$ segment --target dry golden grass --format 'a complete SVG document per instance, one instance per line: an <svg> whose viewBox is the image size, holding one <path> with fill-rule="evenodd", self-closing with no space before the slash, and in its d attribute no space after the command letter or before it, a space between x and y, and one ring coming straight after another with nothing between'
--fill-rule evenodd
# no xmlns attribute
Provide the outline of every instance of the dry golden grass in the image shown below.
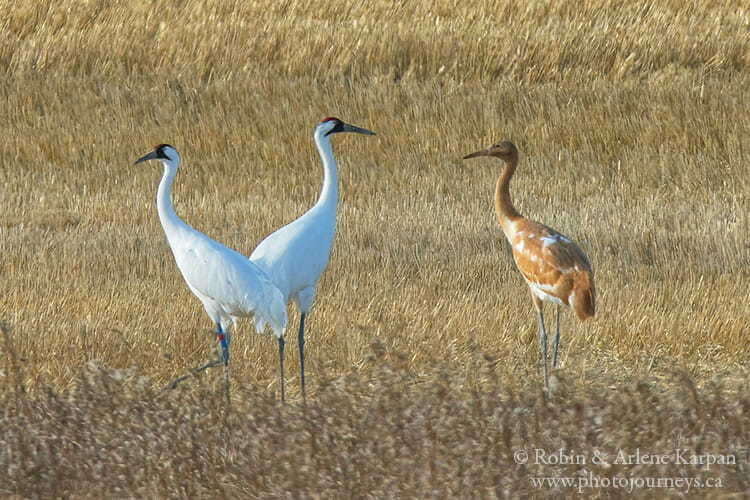
<svg viewBox="0 0 750 500"><path fill-rule="evenodd" d="M748 461L750 430L750 399L746 392L737 399L727 399L717 385L700 392L685 373L678 378L684 387L663 393L643 380L611 390L586 390L578 396L562 390L545 399L537 383L527 383L517 392L494 380L483 392L468 392L460 387L452 370L438 370L430 380L415 385L405 374L379 369L370 379L347 375L321 388L309 407L280 406L276 398L242 384L235 387L237 398L228 412L221 388L200 384L178 389L167 397L156 397L137 370L108 371L92 365L65 396L46 388L31 396L9 391L0 400L6 410L0 424L0 437L10 453L0 453L0 491L4 497L43 498L613 498L718 498L739 497L750 488ZM718 454L735 457L735 464L685 465L688 456ZM536 478L571 479L570 485L534 486ZM637 452L669 457L653 463L626 457ZM564 455L571 463L555 463L551 457ZM648 479L662 487L637 487ZM523 451L530 456L527 465L519 465ZM617 487L604 488L596 484L616 481Z"/></svg>
<svg viewBox="0 0 750 500"><path fill-rule="evenodd" d="M120 370L136 366L157 387L211 356L214 342L208 318L179 275L157 219L154 199L160 168L131 163L157 143L170 142L184 160L172 191L176 210L186 223L247 255L266 234L303 213L316 199L323 173L310 135L321 117L333 115L379 133L376 137L334 137L341 187L336 241L308 320L307 373L313 402L340 377L368 378L386 366L414 384L431 383L445 370L455 379L447 386L486 396L501 387L516 394L538 384L536 324L530 299L492 212L492 193L501 165L488 160L463 164L462 155L504 138L516 142L522 159L510 189L520 212L555 228L579 242L594 266L598 296L597 318L583 324L564 313L559 380L584 405L594 389L616 391L635 380L648 380L670 395L686 371L701 392L710 383L746 398L750 360L750 149L750 4L746 2L537 2L487 1L455 7L452 2L370 2L162 2L0 2L0 256L0 318L8 324L8 343L0 347L0 391L9 392L18 376L25 387L64 391L77 385L86 362L95 359ZM230 349L237 404L249 410L255 398L278 397L276 342L241 322ZM297 348L289 348L286 363L291 400L299 392ZM18 351L18 368L13 369L7 346ZM288 331L297 331L296 311L291 311ZM733 435L747 438L747 423ZM168 488L163 495L191 496Z"/></svg>

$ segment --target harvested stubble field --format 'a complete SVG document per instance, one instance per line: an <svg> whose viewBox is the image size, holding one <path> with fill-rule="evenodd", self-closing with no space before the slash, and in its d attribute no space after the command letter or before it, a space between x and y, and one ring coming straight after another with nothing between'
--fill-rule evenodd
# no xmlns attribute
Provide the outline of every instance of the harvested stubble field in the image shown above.
<svg viewBox="0 0 750 500"><path fill-rule="evenodd" d="M750 488L750 242L750 5L747 1L581 1L387 2L138 2L120 0L79 2L0 2L0 85L0 321L0 496L24 498L281 498L711 497L742 498ZM241 320L230 346L234 405L227 409L216 369L167 394L156 395L162 385L213 355L212 325L180 277L156 216L154 197L162 168L133 161L161 141L176 146L183 160L172 191L176 211L188 224L247 255L267 233L302 214L318 196L322 173L311 135L318 120L331 115L377 132L376 137L336 136L332 141L339 168L340 198L336 241L307 324L308 406L300 406L297 349L286 349L289 406L280 406L276 341ZM511 192L520 213L556 228L579 243L593 264L598 294L596 318L583 323L563 313L561 358L548 399L541 392L535 317L528 293L493 214L492 195L500 161L461 162L462 155L501 139L514 140L522 154ZM684 464L690 457L714 457L734 464ZM537 482L535 478L573 478L571 485ZM290 309L289 340L297 328L297 311ZM620 456L619 452L663 457L659 460Z"/></svg>

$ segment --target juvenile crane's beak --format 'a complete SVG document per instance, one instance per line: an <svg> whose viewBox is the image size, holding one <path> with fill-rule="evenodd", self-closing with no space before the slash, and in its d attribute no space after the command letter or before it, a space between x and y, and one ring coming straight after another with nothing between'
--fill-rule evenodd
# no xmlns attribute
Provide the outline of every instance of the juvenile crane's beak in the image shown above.
<svg viewBox="0 0 750 500"><path fill-rule="evenodd" d="M150 160L157 159L158 159L158 155L156 150L154 150L149 153L135 161L135 165L136 164Z"/></svg>
<svg viewBox="0 0 750 500"><path fill-rule="evenodd" d="M463 159L468 159L477 157L482 156L489 156L489 148L487 148L469 154L463 157Z"/></svg>
<svg viewBox="0 0 750 500"><path fill-rule="evenodd" d="M366 129L361 128L345 123L341 122L343 123L343 131L346 132L350 132L363 134L368 135L376 135L375 133Z"/></svg>

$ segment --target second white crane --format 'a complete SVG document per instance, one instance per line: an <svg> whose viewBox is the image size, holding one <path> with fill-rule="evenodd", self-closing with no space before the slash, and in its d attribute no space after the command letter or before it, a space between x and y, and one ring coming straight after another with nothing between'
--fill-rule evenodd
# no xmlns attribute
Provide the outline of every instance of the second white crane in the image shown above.
<svg viewBox="0 0 750 500"><path fill-rule="evenodd" d="M334 236L338 196L337 170L330 143L330 135L337 133L350 132L371 135L376 135L368 130L347 124L337 118L329 117L318 124L314 133L314 139L323 164L324 175L320 197L313 207L297 219L272 233L259 244L250 256L250 260L265 271L287 300L291 299L297 306L301 314L298 341L300 355L301 385L303 400L305 399L304 356L303 350L305 316L312 306L316 286L327 264ZM282 400L283 398L283 338L279 336L279 352L282 374Z"/></svg>

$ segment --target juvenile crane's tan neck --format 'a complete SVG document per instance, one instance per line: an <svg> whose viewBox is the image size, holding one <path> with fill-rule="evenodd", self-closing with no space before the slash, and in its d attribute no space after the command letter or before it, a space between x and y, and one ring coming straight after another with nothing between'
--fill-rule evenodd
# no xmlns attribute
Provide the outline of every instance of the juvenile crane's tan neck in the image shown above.
<svg viewBox="0 0 750 500"><path fill-rule="evenodd" d="M522 218L513 206L510 197L510 181L516 169L518 157L505 160L505 166L496 184L495 201L495 205L499 223L502 229L509 239L514 232L514 223Z"/></svg>

